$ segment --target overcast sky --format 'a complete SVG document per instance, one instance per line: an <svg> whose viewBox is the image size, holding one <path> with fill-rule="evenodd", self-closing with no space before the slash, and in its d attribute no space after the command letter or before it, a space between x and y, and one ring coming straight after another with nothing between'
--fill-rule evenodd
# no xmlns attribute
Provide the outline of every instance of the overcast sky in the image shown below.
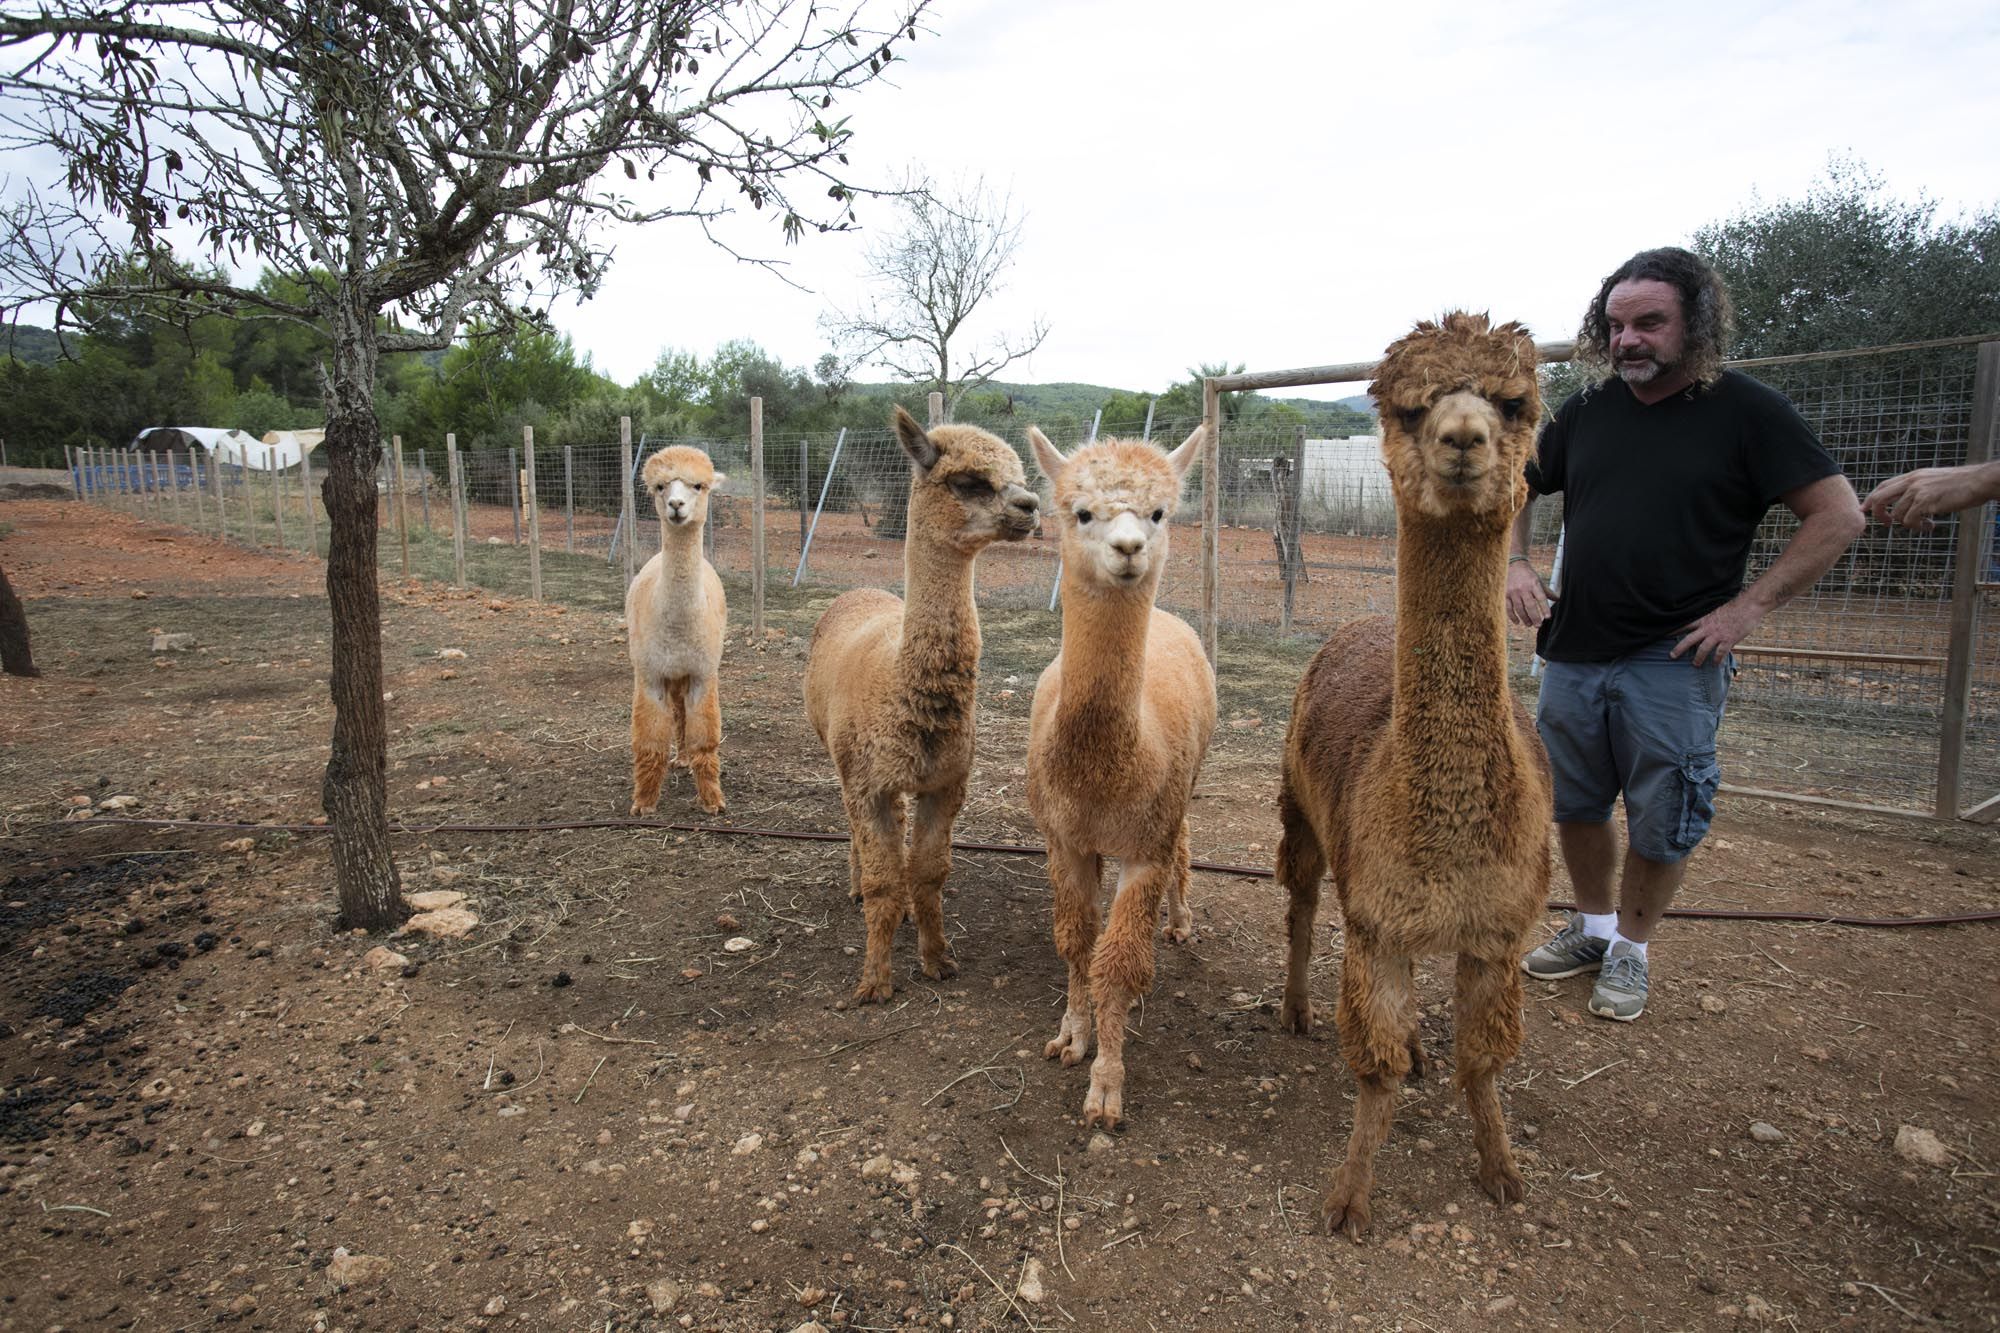
<svg viewBox="0 0 2000 1333"><path fill-rule="evenodd" d="M941 0L892 80L851 101L854 169L884 182L913 162L942 178L984 175L1028 213L1020 252L988 327L1052 326L1042 349L1003 378L1160 390L1203 360L1274 369L1370 358L1414 320L1460 305L1526 321L1540 338L1567 338L1600 277L1638 248L1674 242L1754 201L1800 195L1839 153L1860 158L1905 198L1927 193L1947 216L2000 199L2000 5L1832 0L1797 3L1555 4L1266 2ZM734 235L786 264L803 293L710 247L691 225L666 223L623 238L603 294L554 315L599 370L628 383L671 346L707 355L725 338L751 338L789 364L809 367L827 347L815 316L859 290L861 238L815 236L787 249L762 218ZM892 221L888 205L863 205L863 223Z"/></svg>

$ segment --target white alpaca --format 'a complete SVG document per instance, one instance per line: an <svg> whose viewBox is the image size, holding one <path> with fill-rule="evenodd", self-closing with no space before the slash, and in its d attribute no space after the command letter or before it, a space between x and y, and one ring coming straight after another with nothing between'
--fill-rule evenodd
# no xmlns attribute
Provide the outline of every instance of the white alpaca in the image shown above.
<svg viewBox="0 0 2000 1333"><path fill-rule="evenodd" d="M656 808L661 784L669 761L691 768L701 809L713 815L725 809L719 778L720 719L718 674L726 623L726 600L719 576L700 551L710 496L726 480L702 450L676 445L653 454L644 465L641 476L661 520L662 546L634 578L626 597L629 654L634 672L631 726L633 761L632 815L647 814Z"/></svg>

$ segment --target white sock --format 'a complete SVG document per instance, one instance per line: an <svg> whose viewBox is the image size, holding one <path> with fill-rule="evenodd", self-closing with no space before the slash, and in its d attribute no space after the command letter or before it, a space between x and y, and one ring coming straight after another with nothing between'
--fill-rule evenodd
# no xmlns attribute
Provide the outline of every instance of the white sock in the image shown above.
<svg viewBox="0 0 2000 1333"><path fill-rule="evenodd" d="M1635 951L1643 960L1647 953L1647 942L1631 940L1620 933L1614 930L1611 936L1612 943L1607 949L1607 954L1620 943L1626 944L1631 951Z"/></svg>
<svg viewBox="0 0 2000 1333"><path fill-rule="evenodd" d="M1611 940L1614 936L1617 919L1616 913L1594 914L1579 912L1586 936L1593 939Z"/></svg>

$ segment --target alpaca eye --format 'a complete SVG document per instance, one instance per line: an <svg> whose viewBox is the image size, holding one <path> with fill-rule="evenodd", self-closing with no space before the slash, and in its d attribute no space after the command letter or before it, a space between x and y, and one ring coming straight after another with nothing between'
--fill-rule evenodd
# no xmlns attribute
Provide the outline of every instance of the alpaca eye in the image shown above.
<svg viewBox="0 0 2000 1333"><path fill-rule="evenodd" d="M1087 525L1092 521L1092 515L1090 511L1086 509L1081 509L1076 511L1076 518L1079 523Z"/></svg>
<svg viewBox="0 0 2000 1333"><path fill-rule="evenodd" d="M957 493L966 498L976 498L991 494L994 488L981 477L961 475L950 478L950 484Z"/></svg>
<svg viewBox="0 0 2000 1333"><path fill-rule="evenodd" d="M1525 397L1514 397L1502 401L1499 405L1505 418L1510 421L1518 418L1525 406Z"/></svg>
<svg viewBox="0 0 2000 1333"><path fill-rule="evenodd" d="M1417 429L1426 413L1427 409L1423 407L1401 408L1398 414L1405 429L1412 431Z"/></svg>
<svg viewBox="0 0 2000 1333"><path fill-rule="evenodd" d="M1160 523L1164 516L1164 508L1156 508L1151 517L1151 521L1155 524Z"/></svg>
<svg viewBox="0 0 2000 1333"><path fill-rule="evenodd" d="M692 491L699 492L705 489L705 483L694 483L692 486Z"/></svg>

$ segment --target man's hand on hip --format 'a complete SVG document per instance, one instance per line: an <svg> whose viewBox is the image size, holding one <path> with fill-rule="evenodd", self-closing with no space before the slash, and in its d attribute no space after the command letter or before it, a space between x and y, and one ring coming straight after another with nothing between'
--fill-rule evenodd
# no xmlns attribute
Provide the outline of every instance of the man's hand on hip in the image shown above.
<svg viewBox="0 0 2000 1333"><path fill-rule="evenodd" d="M1692 651L1692 663L1696 666L1705 666L1729 653L1762 623L1766 613L1740 595L1697 620L1676 645L1671 655L1676 659Z"/></svg>

